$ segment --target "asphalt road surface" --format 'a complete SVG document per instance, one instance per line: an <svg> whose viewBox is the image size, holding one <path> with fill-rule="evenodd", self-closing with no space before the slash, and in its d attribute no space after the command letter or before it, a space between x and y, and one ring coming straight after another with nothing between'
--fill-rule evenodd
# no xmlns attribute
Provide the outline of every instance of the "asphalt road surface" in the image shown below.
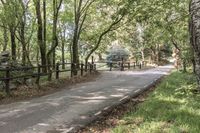
<svg viewBox="0 0 200 133"><path fill-rule="evenodd" d="M132 95L141 91L145 88L150 85L162 76L168 74L173 67L169 65L160 67L144 71L135 72L129 71L122 72L118 71L114 72L103 72L100 77L93 81L72 86L70 90L63 90L59 92L49 95L22 102L19 102L0 106L0 133L60 133L72 132L76 127L81 126L90 121L90 117L91 118L100 113L100 111L119 102L128 95Z"/></svg>

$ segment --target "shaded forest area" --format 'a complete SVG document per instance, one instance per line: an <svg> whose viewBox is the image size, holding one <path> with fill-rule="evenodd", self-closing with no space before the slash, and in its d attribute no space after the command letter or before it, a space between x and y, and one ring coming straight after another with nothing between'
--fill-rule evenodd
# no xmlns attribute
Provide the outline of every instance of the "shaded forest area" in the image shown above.
<svg viewBox="0 0 200 133"><path fill-rule="evenodd" d="M87 63L93 55L98 60L105 59L104 55L107 55L109 50L116 43L122 48L127 49L130 53L130 60L138 60L143 61L147 60L152 64L158 64L166 63L171 57L175 58L175 64L177 68L187 71L187 67L193 67L193 71L200 77L199 52L199 47L198 36L198 16L198 2L186 0L182 1L176 0L148 0L150 1L142 0L70 0L1 0L0 5L0 50L2 54L9 53L9 64L12 66L33 66L39 64L43 66L48 66L42 69L43 72L48 72L56 68L56 62L63 64L68 62L78 64ZM79 65L72 67L74 75L77 75L77 68ZM1 58L2 63L5 59ZM197 78L200 83L200 78ZM190 27L188 24L190 20Z"/></svg>

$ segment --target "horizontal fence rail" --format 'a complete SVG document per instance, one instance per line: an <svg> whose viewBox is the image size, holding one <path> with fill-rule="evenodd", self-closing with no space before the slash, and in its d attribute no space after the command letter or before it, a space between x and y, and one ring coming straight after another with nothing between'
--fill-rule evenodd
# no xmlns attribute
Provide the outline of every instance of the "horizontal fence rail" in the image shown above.
<svg viewBox="0 0 200 133"><path fill-rule="evenodd" d="M10 95L10 84L13 80L17 80L22 79L25 84L28 79L35 79L35 83L39 86L40 86L41 78L47 75L48 81L51 81L53 76L57 81L61 77L61 73L68 73L69 78L79 74L80 76L84 76L84 73L91 73L95 71L121 71L135 69L137 68L142 69L142 67L147 65L147 61L133 62L128 62L123 60L114 62L94 62L94 58L92 56L92 60L91 63L85 63L87 64L79 63L81 64L69 63L56 63L56 65L47 65L43 66L39 64L37 66L23 67L12 67L0 68L0 84L4 84L3 89L5 90L6 94Z"/></svg>
<svg viewBox="0 0 200 133"><path fill-rule="evenodd" d="M147 66L147 61L135 62L125 62L119 61L117 62L94 62L94 63L96 66L96 70L101 71L120 71L118 70L123 71L127 69L129 70L131 69L135 69L137 68L142 69L142 67Z"/></svg>
<svg viewBox="0 0 200 133"><path fill-rule="evenodd" d="M56 65L55 66L51 65L46 65L44 66L40 65L28 67L24 67L14 68L12 67L0 68L0 73L4 76L0 76L0 83L5 85L4 86L3 89L5 90L6 94L10 95L10 82L14 80L21 79L23 79L25 83L27 79L35 78L35 82L39 87L40 83L41 77L48 76L48 80L50 81L52 80L52 76L53 74L55 75L55 79L59 79L61 73L68 72L70 73L70 77L72 77L77 74L73 73L75 72L80 73L80 76L83 76L85 72L91 73L96 70L96 67L94 63L89 63L85 64L81 63L82 64L68 63L56 63Z"/></svg>

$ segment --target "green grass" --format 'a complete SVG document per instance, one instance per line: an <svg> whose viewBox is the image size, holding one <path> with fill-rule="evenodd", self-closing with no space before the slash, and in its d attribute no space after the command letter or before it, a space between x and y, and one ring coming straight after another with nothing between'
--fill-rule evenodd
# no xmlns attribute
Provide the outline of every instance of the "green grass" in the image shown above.
<svg viewBox="0 0 200 133"><path fill-rule="evenodd" d="M196 85L194 76L192 74L177 72L175 72L170 75L157 87L155 91L151 93L149 97L146 99L144 103L140 104L134 110L134 108L120 120L118 126L113 129L111 129L113 133L200 133L200 94L193 94L191 90L195 89Z"/></svg>

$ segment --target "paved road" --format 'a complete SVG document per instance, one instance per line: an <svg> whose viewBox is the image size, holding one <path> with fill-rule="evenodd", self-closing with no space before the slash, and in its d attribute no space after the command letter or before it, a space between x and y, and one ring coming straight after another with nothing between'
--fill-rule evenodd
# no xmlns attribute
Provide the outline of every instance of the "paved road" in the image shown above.
<svg viewBox="0 0 200 133"><path fill-rule="evenodd" d="M86 83L82 83L74 86L69 90L63 90L54 94L49 95L38 98L24 102L19 102L7 105L0 105L0 133L44 133L46 132L51 133L68 132L72 131L75 127L85 123L93 116L98 114L99 110L101 110L105 108L115 104L121 100L127 95L136 93L140 91L149 85L157 79L166 74L172 69L172 66L164 66L145 71L137 72L105 72L95 81L90 82Z"/></svg>

